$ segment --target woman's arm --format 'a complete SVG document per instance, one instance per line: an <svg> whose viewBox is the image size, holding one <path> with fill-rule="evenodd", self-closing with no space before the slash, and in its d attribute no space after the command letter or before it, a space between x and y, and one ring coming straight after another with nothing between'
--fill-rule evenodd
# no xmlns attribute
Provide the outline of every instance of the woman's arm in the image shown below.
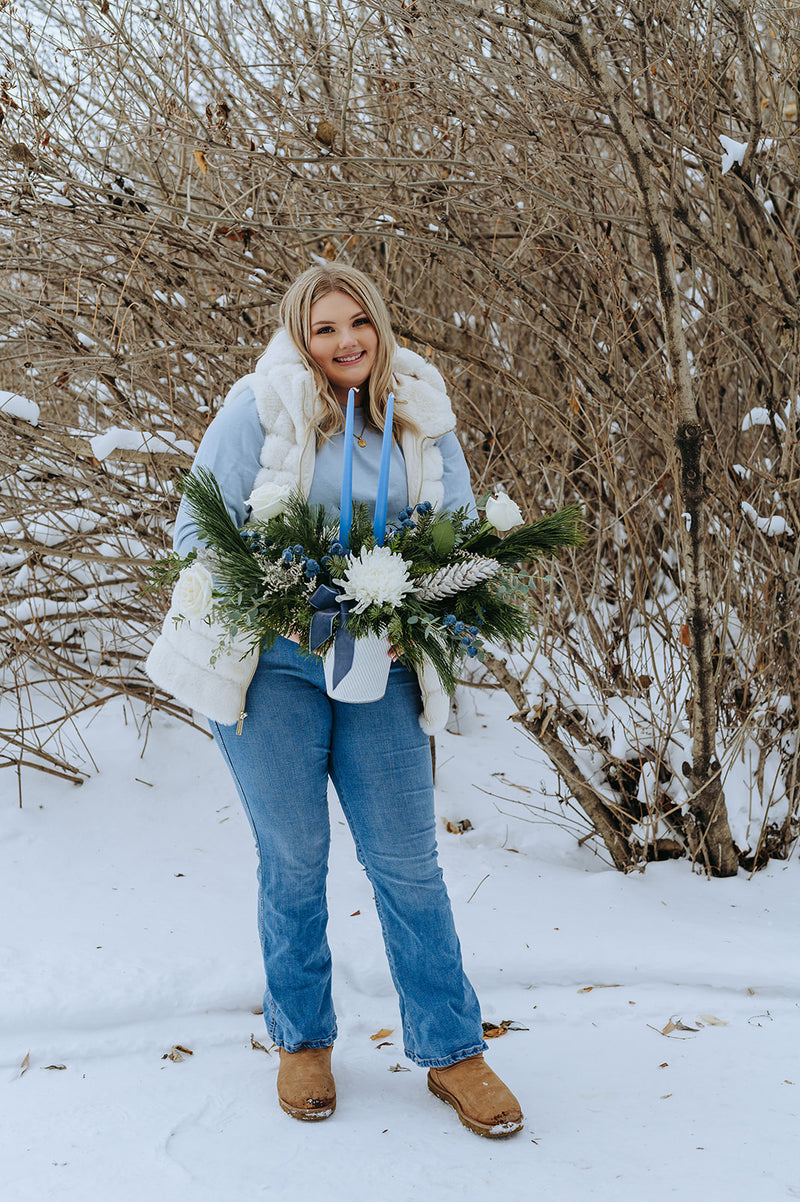
<svg viewBox="0 0 800 1202"><path fill-rule="evenodd" d="M456 510L467 505L470 518L478 517L470 482L469 471L461 445L455 432L449 432L438 439L436 444L442 456L443 464L442 482L444 495L442 505L442 510Z"/></svg>
<svg viewBox="0 0 800 1202"><path fill-rule="evenodd" d="M248 391L224 406L210 424L202 440L192 467L204 467L213 473L220 487L231 517L239 526L244 525L247 515L246 501L251 492L255 478L260 468L260 454L264 439L264 432L260 422L253 393ZM186 502L182 500L178 511L173 538L174 549L182 556L200 544L189 514Z"/></svg>

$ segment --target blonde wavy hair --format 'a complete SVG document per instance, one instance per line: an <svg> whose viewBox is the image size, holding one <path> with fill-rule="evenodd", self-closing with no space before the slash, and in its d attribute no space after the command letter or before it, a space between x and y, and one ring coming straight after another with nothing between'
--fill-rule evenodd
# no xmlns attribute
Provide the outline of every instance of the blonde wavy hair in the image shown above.
<svg viewBox="0 0 800 1202"><path fill-rule="evenodd" d="M391 366L397 347L386 306L374 283L362 271L345 264L311 266L290 285L281 302L279 313L281 323L306 364L315 382L318 397L325 409L317 425L318 440L323 441L344 427L343 409L333 392L327 376L311 357L308 350L311 320L310 313L315 302L333 292L342 292L358 303L376 331L378 343L375 362L369 378L369 393L365 417L371 426L383 431L388 394L396 389L397 383ZM417 433L417 425L404 415L401 404L394 407L393 434L398 440L405 429Z"/></svg>

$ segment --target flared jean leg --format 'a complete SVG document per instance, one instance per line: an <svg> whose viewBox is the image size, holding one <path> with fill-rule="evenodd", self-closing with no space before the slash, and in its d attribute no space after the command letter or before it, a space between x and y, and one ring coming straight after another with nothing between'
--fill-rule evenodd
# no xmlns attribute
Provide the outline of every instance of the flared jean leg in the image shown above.
<svg viewBox="0 0 800 1202"><path fill-rule="evenodd" d="M212 725L213 734L229 765L254 834L259 857L259 925L266 977L263 1014L272 1040L289 1051L330 1045L337 1035L331 992L331 959L326 935L327 909L325 892L330 835L327 799L328 774L333 779L362 863L373 887L391 973L399 996L406 1054L419 1065L441 1068L484 1050L478 1001L464 971L450 904L437 859L429 740L419 727L420 697L416 678L399 664L392 667L385 697L368 705L333 702L326 696L321 660L303 656L294 644L280 638L262 657L247 696L248 715L238 736L233 726Z"/></svg>
<svg viewBox="0 0 800 1202"><path fill-rule="evenodd" d="M293 643L280 639L262 658L247 696L248 715L239 736L233 727L211 723L214 736L228 763L253 832L259 857L259 929L265 970L264 1019L272 1041L291 1052L303 1047L328 1047L336 1038L336 1023L331 993L331 957L326 934L327 919L326 884L330 834L327 795L329 747L331 734L331 704L317 683L309 681L309 665L315 662L301 659Z"/></svg>
<svg viewBox="0 0 800 1202"><path fill-rule="evenodd" d="M485 1050L478 999L463 970L461 950L437 854L432 773L429 740L419 726L420 698L416 678L399 664L392 667L386 694L380 701L359 706L334 702L330 771L362 863L372 884L391 973L399 996L406 1056L424 1067L444 1067Z"/></svg>

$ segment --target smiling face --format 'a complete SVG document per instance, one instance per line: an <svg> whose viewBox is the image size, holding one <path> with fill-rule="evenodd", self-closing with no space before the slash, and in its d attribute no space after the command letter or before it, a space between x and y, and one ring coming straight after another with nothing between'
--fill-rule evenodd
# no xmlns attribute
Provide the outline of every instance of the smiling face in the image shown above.
<svg viewBox="0 0 800 1202"><path fill-rule="evenodd" d="M338 400L344 406L350 388L359 389L368 379L374 365L378 348L378 333L359 302L344 292L334 291L318 299L311 307L307 349L310 356L326 375ZM356 404L365 398L356 393Z"/></svg>

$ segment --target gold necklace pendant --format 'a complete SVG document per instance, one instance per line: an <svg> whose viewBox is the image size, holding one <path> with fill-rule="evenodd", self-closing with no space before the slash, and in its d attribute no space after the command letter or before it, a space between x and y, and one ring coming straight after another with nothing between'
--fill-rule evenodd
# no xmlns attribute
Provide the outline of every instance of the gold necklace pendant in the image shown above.
<svg viewBox="0 0 800 1202"><path fill-rule="evenodd" d="M367 423L365 418L365 420L360 433L353 436L356 438L357 444L360 448L366 447L366 440L364 437L365 428Z"/></svg>

